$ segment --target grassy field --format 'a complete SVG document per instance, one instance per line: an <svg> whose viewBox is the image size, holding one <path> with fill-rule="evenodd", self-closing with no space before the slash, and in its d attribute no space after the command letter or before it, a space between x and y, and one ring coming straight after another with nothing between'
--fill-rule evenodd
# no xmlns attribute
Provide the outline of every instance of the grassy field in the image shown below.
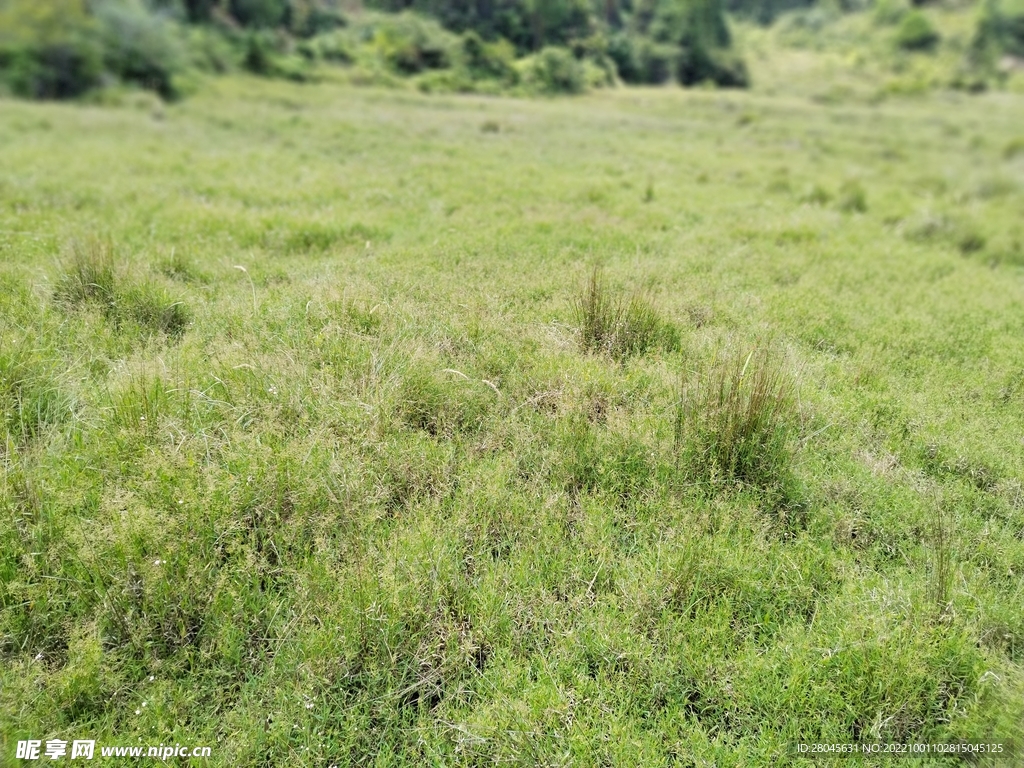
<svg viewBox="0 0 1024 768"><path fill-rule="evenodd" d="M1024 760L1024 97L1006 93L873 100L811 99L776 86L748 93L622 89L574 99L522 101L221 78L177 106L139 98L116 108L0 102L0 658L0 764L11 764L18 739L96 739L99 743L211 745L210 766L477 765L778 765L793 762L797 742L1002 742L1005 752L982 765Z"/></svg>

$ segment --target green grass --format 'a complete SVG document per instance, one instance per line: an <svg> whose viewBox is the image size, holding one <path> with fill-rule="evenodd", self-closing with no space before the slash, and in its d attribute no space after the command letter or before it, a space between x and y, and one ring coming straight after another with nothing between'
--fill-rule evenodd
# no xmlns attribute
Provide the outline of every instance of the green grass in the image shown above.
<svg viewBox="0 0 1024 768"><path fill-rule="evenodd" d="M100 743L212 745L211 765L775 765L795 762L796 741L998 741L1019 762L1024 712L1024 467L1019 426L1024 418L1023 165L1004 149L1020 136L1024 105L1016 95L943 93L871 103L820 100L799 81L772 96L754 66L755 92L615 90L569 100L523 101L223 78L178 105L106 107L1 102L0 119L0 746L6 764L20 738L96 738ZM655 339L616 356L582 341L579 307L597 263L609 307L641 295L660 325Z"/></svg>

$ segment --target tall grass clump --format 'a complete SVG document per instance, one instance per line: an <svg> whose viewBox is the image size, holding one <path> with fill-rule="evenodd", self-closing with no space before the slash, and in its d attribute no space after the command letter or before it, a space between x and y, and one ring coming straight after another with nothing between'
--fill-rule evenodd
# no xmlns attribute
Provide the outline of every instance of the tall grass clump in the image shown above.
<svg viewBox="0 0 1024 768"><path fill-rule="evenodd" d="M770 347L753 350L746 355L716 356L704 372L699 373L684 387L677 406L675 440L677 457L686 473L695 480L716 484L736 482L762 488L778 488L786 482L791 455L791 437L795 423L795 385Z"/></svg>
<svg viewBox="0 0 1024 768"><path fill-rule="evenodd" d="M641 354L655 344L663 325L658 313L649 300L641 293L634 293L628 298L614 295L607 285L600 269L596 267L573 304L573 318L581 348L586 352L606 352L616 359L624 359L635 354Z"/></svg>
<svg viewBox="0 0 1024 768"><path fill-rule="evenodd" d="M57 301L71 308L95 307L120 331L132 326L143 332L163 333L173 337L182 335L192 318L187 308L158 285L133 279L117 270L113 249L109 243L95 242L74 245L70 256L61 267L53 295Z"/></svg>
<svg viewBox="0 0 1024 768"><path fill-rule="evenodd" d="M13 345L0 347L0 426L4 434L0 437L0 456L7 450L2 441L7 438L20 442L37 436L49 425L58 423L68 415L72 407L70 398L60 385L58 366L45 350L34 349L27 345Z"/></svg>

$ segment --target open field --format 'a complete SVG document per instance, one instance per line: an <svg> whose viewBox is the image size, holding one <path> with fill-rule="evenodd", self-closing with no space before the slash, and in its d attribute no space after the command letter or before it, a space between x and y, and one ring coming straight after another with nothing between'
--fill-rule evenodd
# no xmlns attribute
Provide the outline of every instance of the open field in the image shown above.
<svg viewBox="0 0 1024 768"><path fill-rule="evenodd" d="M1004 93L828 104L798 96L648 89L546 101L436 96L224 77L177 106L140 99L117 108L0 102L0 508L0 764L11 760L19 738L97 739L98 743L211 745L213 766L446 765L785 765L796 742L1002 742L994 766L1024 759L1024 98ZM623 321L602 326L601 308L634 297ZM598 266L598 294L585 293Z"/></svg>

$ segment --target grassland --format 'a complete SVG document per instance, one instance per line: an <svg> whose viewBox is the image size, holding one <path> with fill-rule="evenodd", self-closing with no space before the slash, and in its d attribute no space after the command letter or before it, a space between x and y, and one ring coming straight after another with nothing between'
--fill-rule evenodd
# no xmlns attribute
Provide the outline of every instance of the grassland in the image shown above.
<svg viewBox="0 0 1024 768"><path fill-rule="evenodd" d="M751 92L616 90L573 99L525 101L222 78L179 105L141 99L118 108L0 102L0 393L5 438L0 445L0 748L6 765L19 738L92 738L107 744L211 744L211 765L772 765L792 763L796 741L1002 741L1001 765L1021 760L1024 710L1024 221L1024 100L1010 93L848 100L808 98L779 80Z"/></svg>

